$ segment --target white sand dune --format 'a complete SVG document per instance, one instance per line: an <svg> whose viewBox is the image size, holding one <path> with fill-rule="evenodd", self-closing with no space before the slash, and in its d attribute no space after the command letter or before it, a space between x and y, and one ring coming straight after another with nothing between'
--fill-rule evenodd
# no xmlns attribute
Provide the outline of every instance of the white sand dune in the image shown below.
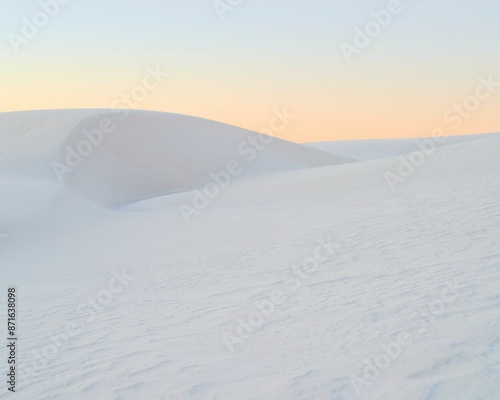
<svg viewBox="0 0 500 400"><path fill-rule="evenodd" d="M225 125L178 115L135 112L82 163L63 184L58 182L50 165L67 145L77 145L81 127L93 128L106 110L74 111L0 114L0 147L7 153L0 162L1 218L8 222L8 235L0 244L1 292L6 293L7 284L15 284L19 291L20 375L17 400L100 399L212 400L255 399L325 400L373 399L388 400L497 399L500 392L500 242L500 136L487 136L439 148L411 173L393 192L383 174L399 169L400 159L392 157L359 162L274 139L253 163L241 158L236 147L253 133ZM238 160L245 170L187 224L178 207L191 202L197 193L189 190L210 182L209 172L224 168L229 160ZM5 321L5 307L0 307L0 321ZM0 358L7 358L3 347Z"/></svg>
<svg viewBox="0 0 500 400"><path fill-rule="evenodd" d="M26 171L27 165L38 173L41 169L47 176L56 174L48 169L54 161L60 164L56 171L73 189L101 203L109 205L122 204L166 194L187 191L204 185L212 180L209 174L226 170L228 162L235 162L242 167L237 179L267 173L351 162L353 160L313 149L277 138L209 120L181 115L156 112L132 111L126 116L120 113L103 110L59 110L55 111L23 112L5 114L2 131L8 154L19 162L7 164L7 168L16 168ZM66 173L65 167L71 167L74 171ZM73 129L67 129L72 122Z"/></svg>
<svg viewBox="0 0 500 400"><path fill-rule="evenodd" d="M306 143L309 147L333 153L357 160L366 160L390 157L422 150L421 145L431 140L436 147L440 147L483 139L494 136L500 136L500 133L490 133L488 134L463 135L443 137L437 140L430 138L400 139L385 139L363 140L347 140L328 142Z"/></svg>
<svg viewBox="0 0 500 400"><path fill-rule="evenodd" d="M237 162L243 171L238 174L238 179L259 174L344 163L352 160L265 135L261 135L236 127L204 119L166 113L134 111L122 121L115 113L100 114L87 118L75 127L63 144L63 155L65 146L76 148L81 140L83 130L91 131L97 128L103 119L109 119L115 128L113 132L106 134L102 142L71 176L70 183L86 195L109 204L123 204L160 195L189 191L202 186L211 181L210 174L226 170L228 162Z"/></svg>

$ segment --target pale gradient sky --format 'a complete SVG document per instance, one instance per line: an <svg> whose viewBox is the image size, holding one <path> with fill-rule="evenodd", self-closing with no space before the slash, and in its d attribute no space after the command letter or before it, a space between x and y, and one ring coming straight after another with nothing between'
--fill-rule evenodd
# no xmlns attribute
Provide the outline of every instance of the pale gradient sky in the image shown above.
<svg viewBox="0 0 500 400"><path fill-rule="evenodd" d="M353 42L354 30L372 20L371 12L387 8L388 1L335 0L245 0L221 21L214 10L212 0L173 1L169 0L72 0L16 54L7 39L10 32L20 33L23 15L30 18L39 10L38 0L24 0L20 2L4 2L0 16L1 40L0 111L58 108L109 108L114 100L141 83L147 66L162 65L171 74L160 87L151 93L137 108L172 112L199 116L255 130L264 128L273 115L273 109L285 107L297 117L280 137L299 142L343 139L430 136L436 127L451 134L499 131L500 88L481 104L456 130L441 117L448 108L473 94L480 77L492 75L500 82L500 2L496 0L401 0L403 9L371 44L348 64L339 47L342 42Z"/></svg>

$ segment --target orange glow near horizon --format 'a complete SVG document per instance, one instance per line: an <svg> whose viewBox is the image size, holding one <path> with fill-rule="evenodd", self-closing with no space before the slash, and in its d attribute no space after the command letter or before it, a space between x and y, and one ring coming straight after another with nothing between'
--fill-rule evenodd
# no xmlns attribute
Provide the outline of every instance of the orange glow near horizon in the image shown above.
<svg viewBox="0 0 500 400"><path fill-rule="evenodd" d="M167 85L135 108L140 109L186 114L218 121L255 131L266 128L274 115L272 110L285 110L294 116L290 123L284 131L276 134L280 138L296 142L309 142L360 139L430 137L434 129L442 129L449 135L496 132L500 130L498 123L498 110L500 106L500 96L492 97L480 105L477 111L467 118L463 118L458 129L443 119L443 113L456 103L460 104L466 97L461 98L447 105L442 100L441 104L429 103L424 99L395 99L387 98L377 101L369 97L363 101L355 97L344 99L340 97L317 99L304 97L300 99L283 96L281 98L241 97L234 93L223 93L215 88L209 90L187 93L185 89ZM52 86L49 96L43 95L46 91L43 87L39 88L38 98L33 87L11 92L10 98L0 98L0 108L3 112L44 109L89 108L111 108L114 100L119 97L103 92L99 94L99 88L83 87L76 88ZM31 96L23 95L31 89ZM74 98L71 93L78 93L78 97Z"/></svg>

